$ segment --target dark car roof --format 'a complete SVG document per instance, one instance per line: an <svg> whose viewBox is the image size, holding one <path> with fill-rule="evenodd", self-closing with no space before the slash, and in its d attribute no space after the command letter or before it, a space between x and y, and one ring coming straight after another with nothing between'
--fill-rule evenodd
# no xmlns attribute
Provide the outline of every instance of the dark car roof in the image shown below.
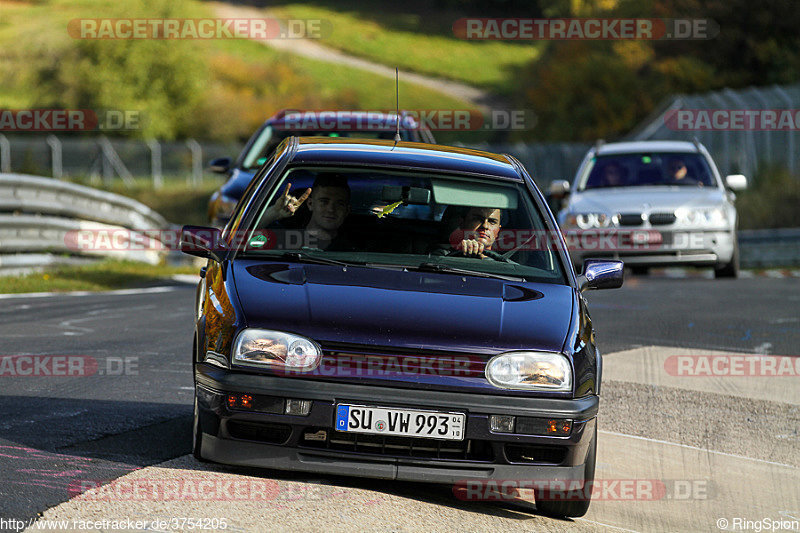
<svg viewBox="0 0 800 533"><path fill-rule="evenodd" d="M278 129L296 130L303 129L329 130L333 131L343 129L342 124L352 125L348 128L357 131L369 129L379 131L393 131L396 127L397 113L387 113L356 111L301 111L283 110L267 120L266 123ZM421 125L411 116L402 116L402 110L400 128L405 129L418 129ZM355 127L360 123L369 124L368 128ZM306 128L298 127L298 123L310 125ZM336 121L331 121L331 117L335 117ZM325 126L331 124L330 128Z"/></svg>
<svg viewBox="0 0 800 533"><path fill-rule="evenodd" d="M392 141L336 138L300 137L292 163L360 165L370 165L400 167L445 172L468 173L485 175L518 181L523 179L506 156L465 148L409 142L400 142L396 144Z"/></svg>

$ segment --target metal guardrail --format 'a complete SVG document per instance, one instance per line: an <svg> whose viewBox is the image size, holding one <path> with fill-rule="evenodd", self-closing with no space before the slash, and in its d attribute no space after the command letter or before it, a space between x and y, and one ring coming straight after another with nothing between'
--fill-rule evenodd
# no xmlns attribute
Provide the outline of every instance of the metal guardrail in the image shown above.
<svg viewBox="0 0 800 533"><path fill-rule="evenodd" d="M784 229L740 230L738 236L741 266L747 268L791 267L800 266L800 228L788 228Z"/></svg>
<svg viewBox="0 0 800 533"><path fill-rule="evenodd" d="M126 227L130 229L159 229L167 227L167 221L155 211L136 201L123 196L75 184L47 178L17 174L0 174L0 212L15 212L36 213L89 220Z"/></svg>
<svg viewBox="0 0 800 533"><path fill-rule="evenodd" d="M104 256L156 264L163 258L164 251L135 245L137 240L145 237L144 231L148 231L146 239L159 238L161 230L169 229L169 223L160 215L148 207L129 198L79 185L46 178L16 174L0 174L0 274L19 273L55 264L70 264ZM78 235L96 235L102 231L116 238L111 246L97 246L97 241L83 244Z"/></svg>

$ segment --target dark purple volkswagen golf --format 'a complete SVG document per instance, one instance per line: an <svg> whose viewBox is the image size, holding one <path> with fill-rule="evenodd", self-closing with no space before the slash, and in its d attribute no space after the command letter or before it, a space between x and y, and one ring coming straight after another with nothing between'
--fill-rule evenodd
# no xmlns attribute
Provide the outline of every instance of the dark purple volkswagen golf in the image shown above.
<svg viewBox="0 0 800 533"><path fill-rule="evenodd" d="M538 509L546 515L581 516L588 509L595 464L601 361L582 290L619 287L622 283L622 262L587 260L582 275L574 274L558 226L528 172L511 156L427 144L370 140L286 138L254 178L225 229L184 227L181 250L208 259L198 291L193 360L196 391L194 414L194 455L199 459L237 465L453 484L458 496L479 498L500 480L532 488Z"/></svg>

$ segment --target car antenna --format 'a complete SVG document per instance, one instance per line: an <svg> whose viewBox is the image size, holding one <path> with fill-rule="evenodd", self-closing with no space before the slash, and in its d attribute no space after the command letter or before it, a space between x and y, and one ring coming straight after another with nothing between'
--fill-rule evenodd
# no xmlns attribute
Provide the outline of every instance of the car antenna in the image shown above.
<svg viewBox="0 0 800 533"><path fill-rule="evenodd" d="M396 131L394 139L395 146L401 141L400 132L400 124L399 99L399 70L396 66L396 114L397 112L396 119L397 117Z"/></svg>

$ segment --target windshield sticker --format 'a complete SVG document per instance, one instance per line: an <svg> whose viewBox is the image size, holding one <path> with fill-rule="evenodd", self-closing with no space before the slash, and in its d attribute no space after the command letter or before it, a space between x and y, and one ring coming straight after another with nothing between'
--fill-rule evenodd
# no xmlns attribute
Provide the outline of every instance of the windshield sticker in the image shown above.
<svg viewBox="0 0 800 533"><path fill-rule="evenodd" d="M262 247L266 244L268 240L266 236L264 235L257 235L251 239L249 245L254 248L258 248Z"/></svg>

